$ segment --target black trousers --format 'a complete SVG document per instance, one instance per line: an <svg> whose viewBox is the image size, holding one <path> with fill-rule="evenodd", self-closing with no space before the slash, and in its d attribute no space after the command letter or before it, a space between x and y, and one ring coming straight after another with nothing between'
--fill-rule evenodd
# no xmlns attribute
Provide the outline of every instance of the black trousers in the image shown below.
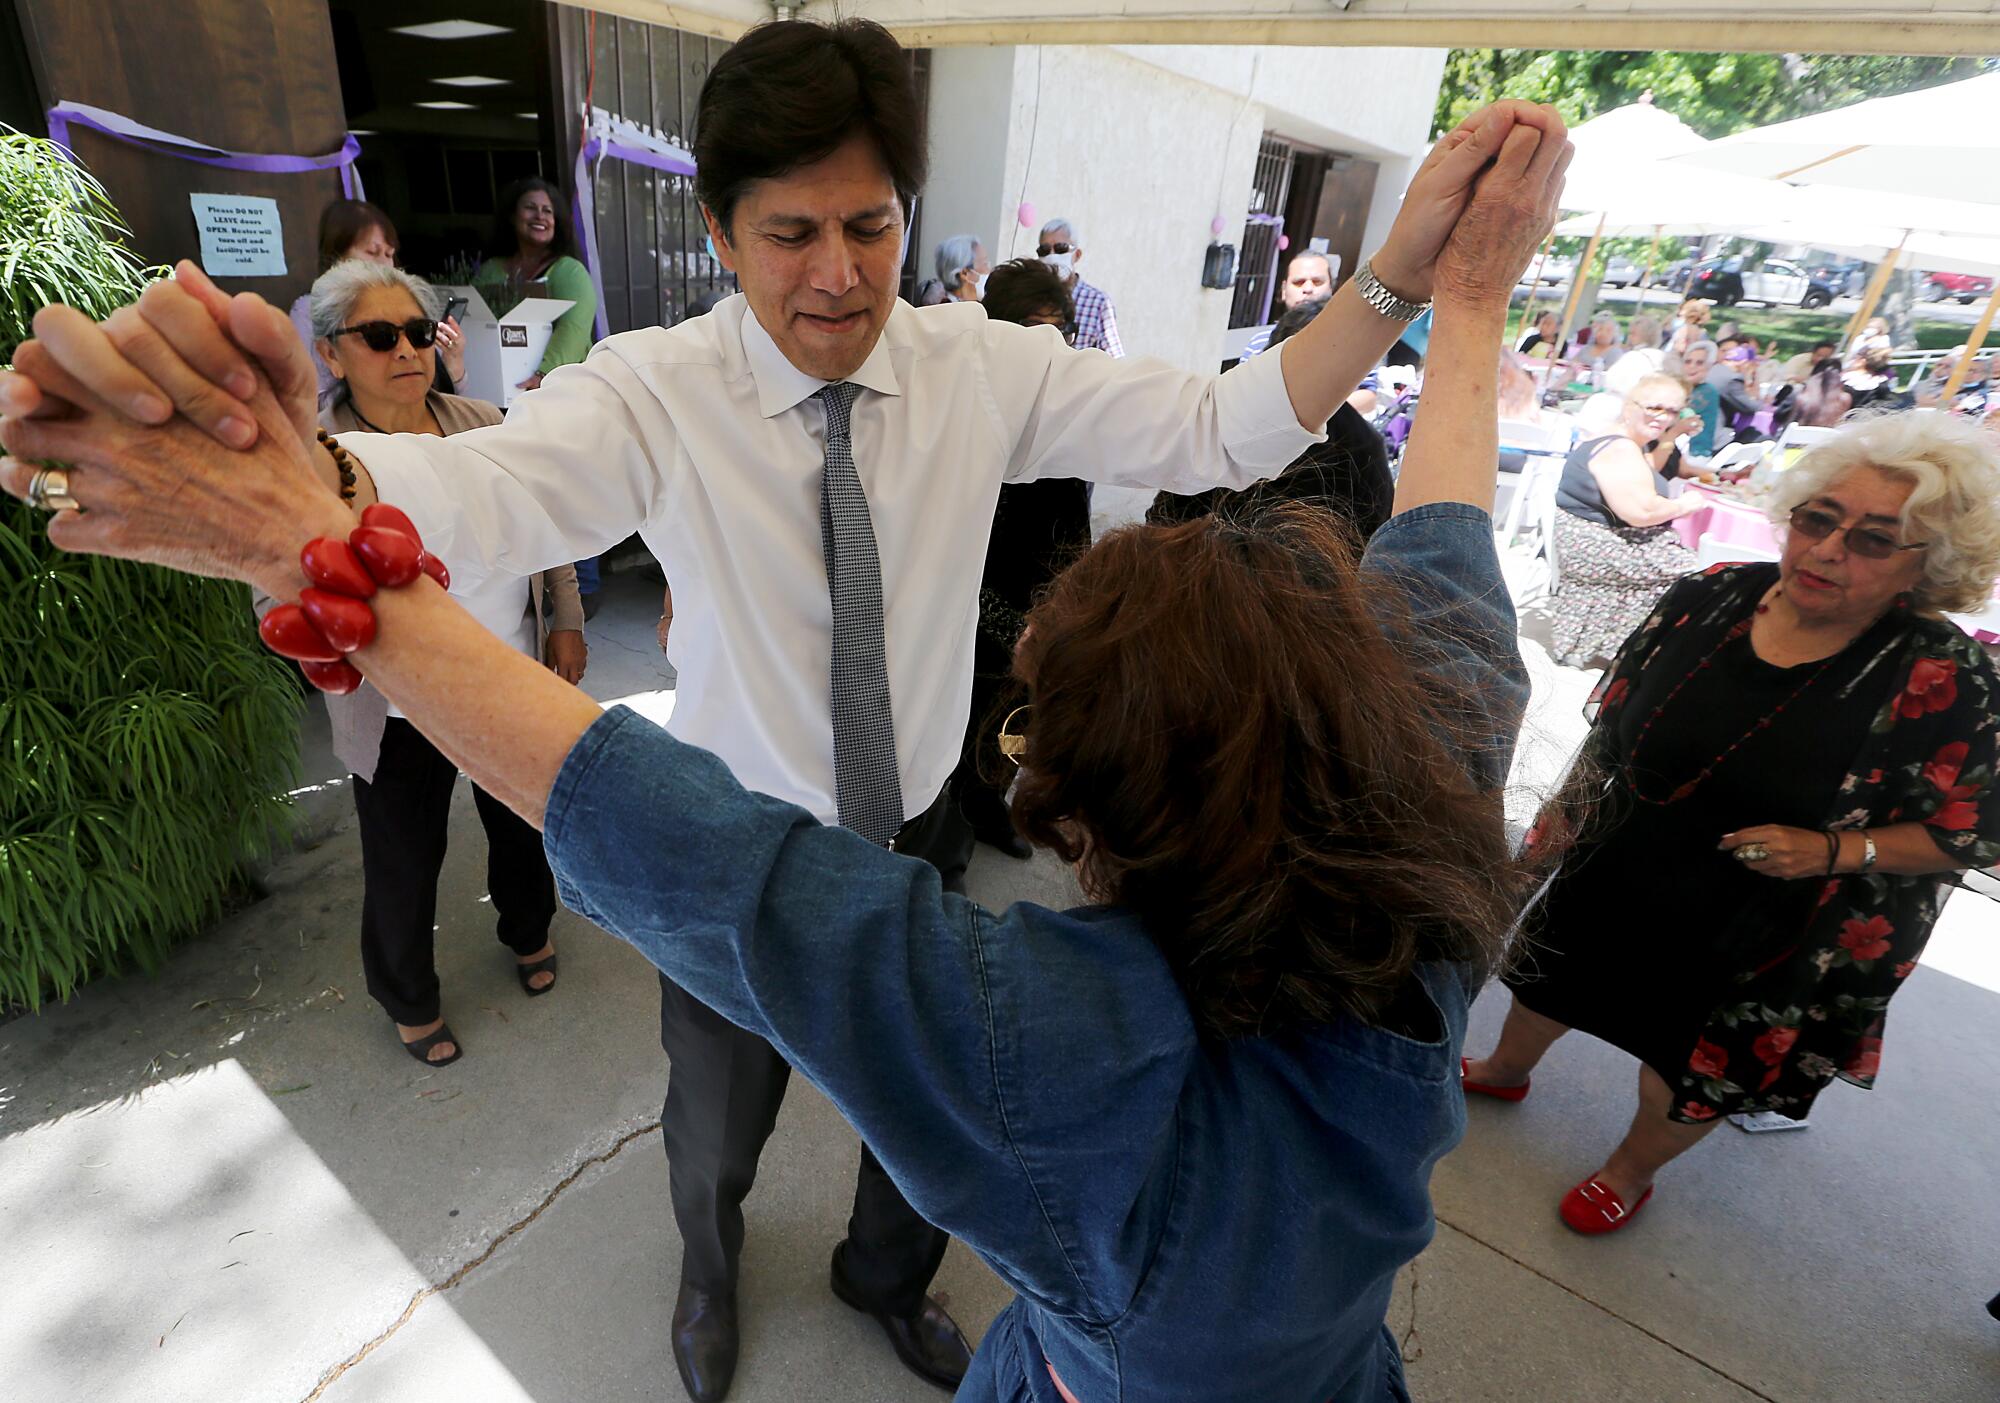
<svg viewBox="0 0 2000 1403"><path fill-rule="evenodd" d="M410 1027L426 1024L441 1016L439 984L434 961L434 931L438 880L447 848L449 815L458 769L406 719L388 718L373 781L354 780L354 794L362 845L365 883L362 925L362 957L368 991L396 1022ZM498 800L474 786L474 799L488 839L488 888L498 921L498 939L518 955L532 955L545 945L558 900L540 834Z"/></svg>
<svg viewBox="0 0 2000 1403"><path fill-rule="evenodd" d="M767 1040L733 1025L662 974L661 1041L671 1066L662 1122L674 1216L683 1242L683 1279L707 1291L734 1292L745 1229L742 1204L754 1183L759 1155L775 1124L792 1070ZM949 1238L918 1215L864 1144L847 1238L839 1249L841 1275L872 1309L904 1317L918 1313ZM897 850L938 866L948 890L961 891L969 847L955 823L948 788L924 814L905 824L896 841Z"/></svg>

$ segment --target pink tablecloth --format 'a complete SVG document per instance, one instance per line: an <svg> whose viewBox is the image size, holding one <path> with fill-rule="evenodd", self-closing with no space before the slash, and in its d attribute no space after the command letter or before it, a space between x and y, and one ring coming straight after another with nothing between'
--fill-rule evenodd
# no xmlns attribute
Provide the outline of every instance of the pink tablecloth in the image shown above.
<svg viewBox="0 0 2000 1403"><path fill-rule="evenodd" d="M1703 509L1677 519L1673 525L1680 540L1691 551L1697 550L1699 541L1705 537L1724 544L1747 547L1775 556L1780 550L1773 525L1762 509L1745 504L1695 483L1689 483L1685 490L1703 498L1707 504Z"/></svg>

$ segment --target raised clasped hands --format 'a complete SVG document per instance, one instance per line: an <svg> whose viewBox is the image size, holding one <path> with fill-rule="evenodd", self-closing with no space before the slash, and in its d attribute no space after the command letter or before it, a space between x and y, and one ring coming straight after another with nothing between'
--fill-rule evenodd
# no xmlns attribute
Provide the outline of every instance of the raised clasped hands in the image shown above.
<svg viewBox="0 0 2000 1403"><path fill-rule="evenodd" d="M1412 180L1388 239L1372 261L1375 272L1394 293L1415 300L1504 305L1555 218L1572 151L1564 121L1554 107L1509 100L1482 108L1438 141Z"/></svg>
<svg viewBox="0 0 2000 1403"><path fill-rule="evenodd" d="M51 305L36 315L35 338L18 348L15 371L0 374L0 489L25 500L38 462L60 462L70 469L69 491L84 510L55 513L49 538L62 549L146 561L201 575L246 580L281 598L297 592L297 548L313 535L345 533L353 517L324 482L313 461L313 371L287 318L254 295L230 298L185 263L173 281L159 283L100 325L71 308Z"/></svg>

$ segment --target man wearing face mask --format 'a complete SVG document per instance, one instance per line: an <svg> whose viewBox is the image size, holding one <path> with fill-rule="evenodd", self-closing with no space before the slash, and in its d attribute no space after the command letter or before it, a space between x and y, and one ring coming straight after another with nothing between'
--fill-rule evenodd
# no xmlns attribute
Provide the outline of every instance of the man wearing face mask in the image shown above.
<svg viewBox="0 0 2000 1403"><path fill-rule="evenodd" d="M1075 305L1077 332L1073 345L1079 349L1099 349L1121 359L1124 354L1111 301L1104 291L1081 279L1076 270L1082 251L1074 226L1069 220L1058 218L1045 223L1040 232L1037 255L1059 273Z"/></svg>
<svg viewBox="0 0 2000 1403"><path fill-rule="evenodd" d="M944 240L938 245L935 257L937 276L950 301L980 301L983 297L991 262L983 245L971 235L955 235Z"/></svg>

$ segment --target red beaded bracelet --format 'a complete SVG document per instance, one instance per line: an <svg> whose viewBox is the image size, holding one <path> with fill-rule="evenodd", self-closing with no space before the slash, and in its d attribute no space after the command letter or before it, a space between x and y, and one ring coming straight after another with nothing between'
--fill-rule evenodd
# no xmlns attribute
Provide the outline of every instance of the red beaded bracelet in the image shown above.
<svg viewBox="0 0 2000 1403"><path fill-rule="evenodd" d="M312 539L301 551L300 566L313 585L302 591L299 602L270 609L259 624L260 637L274 652L299 662L307 678L324 691L342 696L357 689L364 678L345 656L368 646L376 635L376 617L366 601L381 588L399 588L426 574L447 590L451 579L442 561L424 550L419 533L406 514L391 505L376 503L362 510L360 526L344 541L328 537Z"/></svg>

